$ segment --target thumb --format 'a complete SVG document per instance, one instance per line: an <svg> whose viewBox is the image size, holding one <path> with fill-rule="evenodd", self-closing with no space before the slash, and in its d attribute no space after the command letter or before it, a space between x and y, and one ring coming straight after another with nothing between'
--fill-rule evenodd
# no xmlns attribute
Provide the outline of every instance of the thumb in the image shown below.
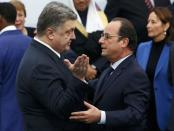
<svg viewBox="0 0 174 131"><path fill-rule="evenodd" d="M95 107L93 105L85 101L84 100L84 105L89 109Z"/></svg>
<svg viewBox="0 0 174 131"><path fill-rule="evenodd" d="M64 63L71 71L72 65L72 64L68 59L64 59Z"/></svg>

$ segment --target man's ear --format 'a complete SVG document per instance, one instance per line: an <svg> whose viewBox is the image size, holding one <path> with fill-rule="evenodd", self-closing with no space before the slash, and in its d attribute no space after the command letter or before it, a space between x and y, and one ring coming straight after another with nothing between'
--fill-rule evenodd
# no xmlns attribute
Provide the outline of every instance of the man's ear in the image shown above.
<svg viewBox="0 0 174 131"><path fill-rule="evenodd" d="M122 41L121 45L122 43L122 47L127 47L129 42L129 39L127 38L124 38L120 41Z"/></svg>
<svg viewBox="0 0 174 131"><path fill-rule="evenodd" d="M47 36L49 40L53 40L54 38L54 30L51 28L47 28L46 33Z"/></svg>

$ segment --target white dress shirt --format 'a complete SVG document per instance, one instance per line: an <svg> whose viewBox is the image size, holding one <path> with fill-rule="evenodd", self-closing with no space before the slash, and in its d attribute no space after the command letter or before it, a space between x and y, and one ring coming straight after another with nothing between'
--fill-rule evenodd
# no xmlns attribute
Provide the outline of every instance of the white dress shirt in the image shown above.
<svg viewBox="0 0 174 131"><path fill-rule="evenodd" d="M9 25L11 26L7 26L0 31L0 35L3 33L7 31L17 30L17 28L13 25Z"/></svg>
<svg viewBox="0 0 174 131"><path fill-rule="evenodd" d="M34 41L35 40L45 46L53 52L60 58L60 53L59 53L52 48L51 46L44 42L40 40L36 37L34 37Z"/></svg>

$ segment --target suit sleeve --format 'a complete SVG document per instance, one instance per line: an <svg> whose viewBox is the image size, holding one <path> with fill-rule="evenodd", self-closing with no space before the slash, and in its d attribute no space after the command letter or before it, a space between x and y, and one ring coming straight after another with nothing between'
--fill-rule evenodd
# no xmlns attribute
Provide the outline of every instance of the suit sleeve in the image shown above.
<svg viewBox="0 0 174 131"><path fill-rule="evenodd" d="M70 81L66 81L65 78L62 78L62 74L58 74L55 70L54 68L47 66L39 66L39 68L35 68L32 75L32 90L31 88L34 97L47 109L51 112L55 114L59 117L63 119L68 119L69 116L71 112L79 110L83 110L83 101L85 97L86 88L87 85L81 81L73 77L72 76L67 76L67 80L70 77Z"/></svg>
<svg viewBox="0 0 174 131"><path fill-rule="evenodd" d="M106 111L106 124L114 127L115 126L122 126L126 125L130 126L135 125L142 122L145 117L148 106L149 99L150 93L150 85L149 81L146 76L146 75L139 72L138 72L134 74L133 74L130 80L124 90L123 97L124 105L125 105L124 109L111 111Z"/></svg>

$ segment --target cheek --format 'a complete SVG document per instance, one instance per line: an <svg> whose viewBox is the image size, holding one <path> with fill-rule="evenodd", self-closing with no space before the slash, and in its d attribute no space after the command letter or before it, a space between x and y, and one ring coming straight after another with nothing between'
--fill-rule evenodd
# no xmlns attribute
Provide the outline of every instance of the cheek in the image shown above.
<svg viewBox="0 0 174 131"><path fill-rule="evenodd" d="M148 31L148 35L151 36L155 36L163 33L163 29L160 27L154 27L154 28Z"/></svg>
<svg viewBox="0 0 174 131"><path fill-rule="evenodd" d="M61 47L66 47L67 45L67 39L63 37L62 37L58 39L58 43L59 42Z"/></svg>

